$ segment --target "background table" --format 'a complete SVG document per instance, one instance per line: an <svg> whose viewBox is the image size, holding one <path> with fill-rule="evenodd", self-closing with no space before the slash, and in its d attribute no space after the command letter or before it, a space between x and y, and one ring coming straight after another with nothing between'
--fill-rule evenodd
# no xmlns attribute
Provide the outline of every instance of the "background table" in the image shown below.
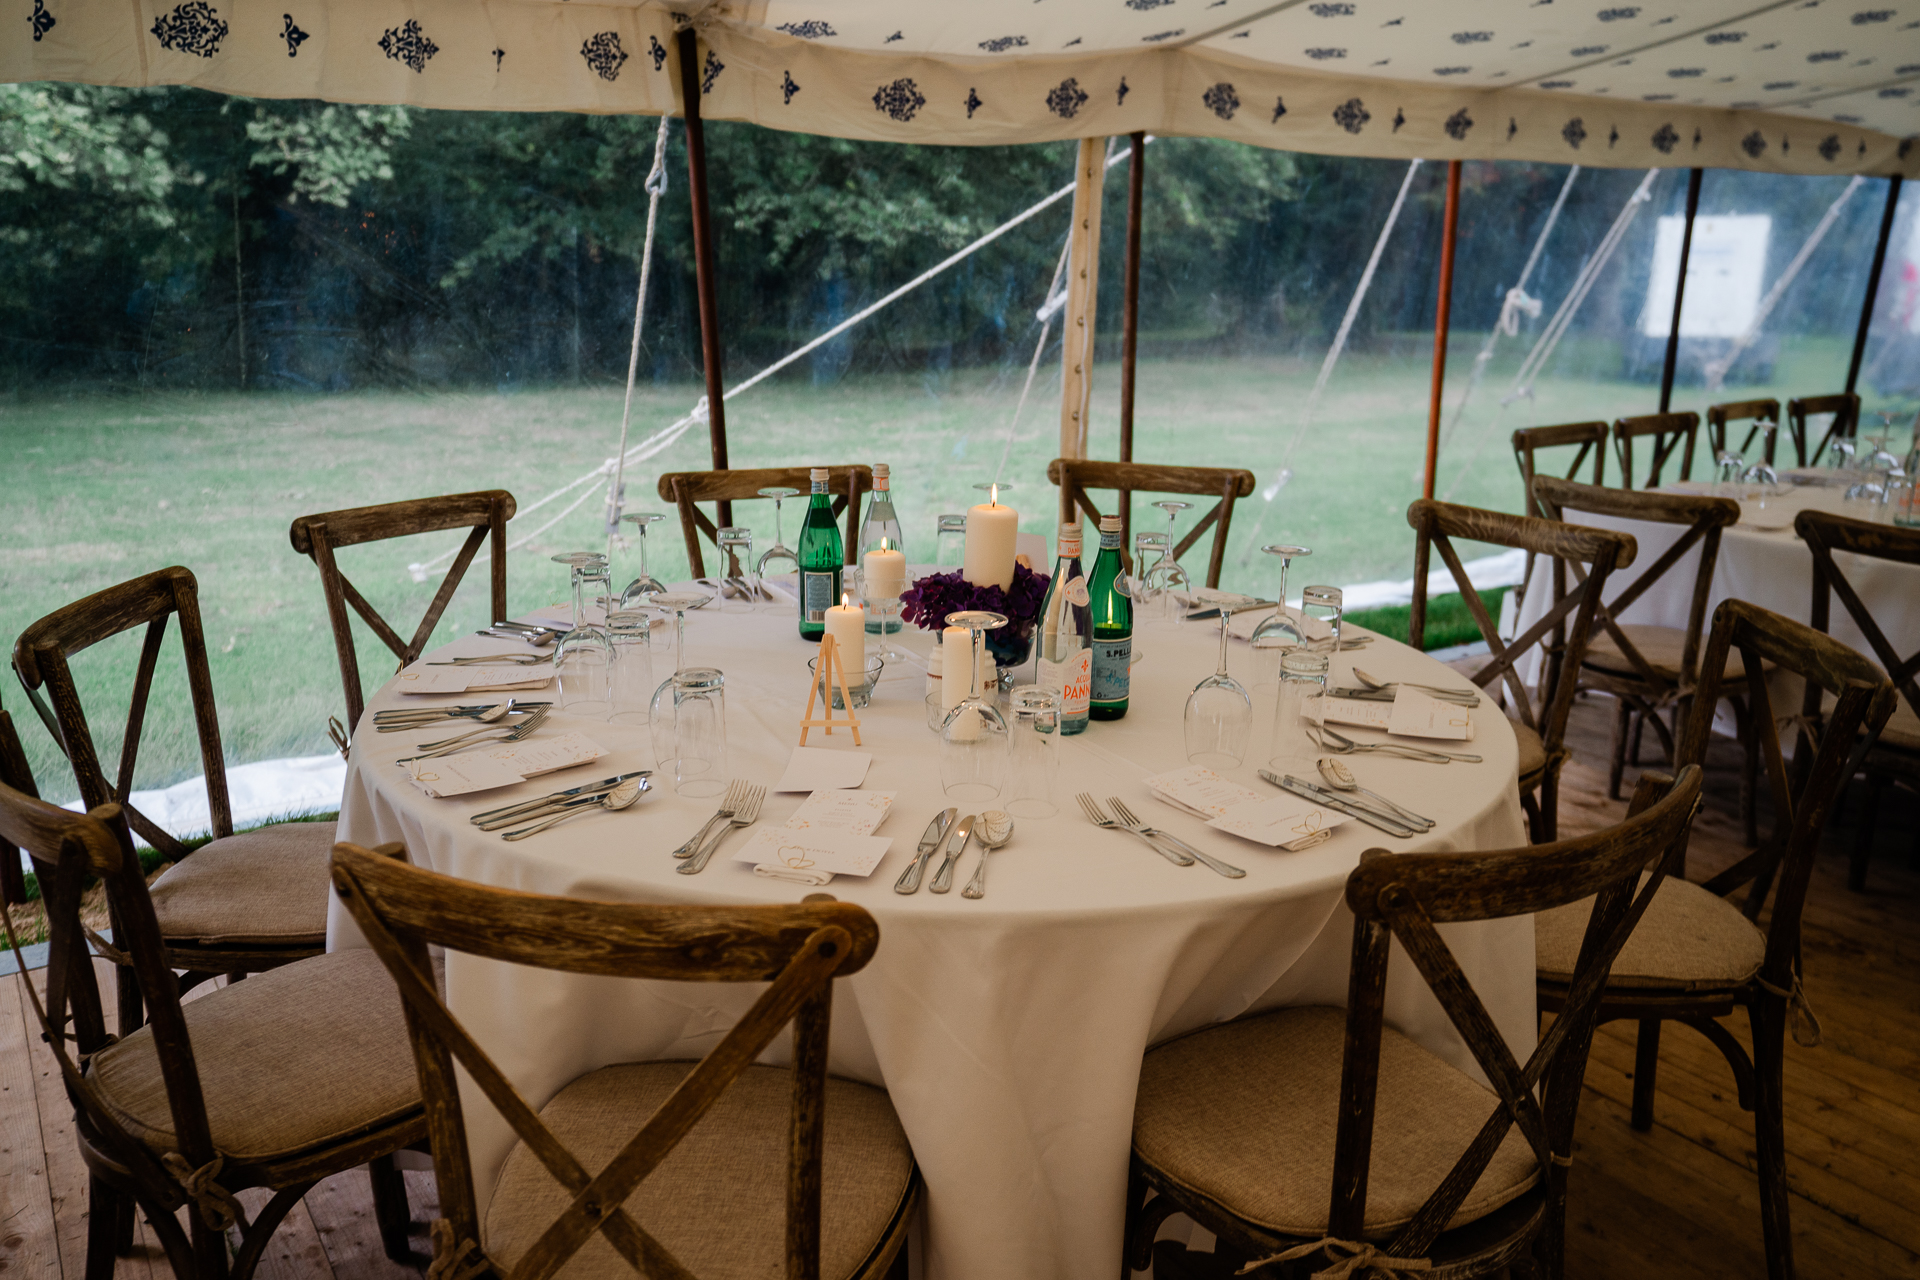
<svg viewBox="0 0 1920 1280"><path fill-rule="evenodd" d="M1218 643L1213 624L1143 625L1129 717L1060 741L1059 817L1021 821L1011 843L995 855L985 899L961 898L978 852L968 852L949 895L896 895L891 888L929 818L948 803L939 786L937 738L926 728L922 670L889 669L863 719L868 788L899 792L885 827L895 846L870 879L836 878L826 891L871 910L882 932L875 962L836 988L831 1063L834 1072L888 1087L930 1190L915 1266L922 1274L978 1280L1079 1276L1109 1280L1117 1270L1133 1103L1142 1051L1154 1041L1265 1007L1344 1003L1352 921L1341 900L1343 883L1365 848L1460 850L1524 844L1513 735L1494 706L1475 711L1477 766L1354 757L1358 778L1440 823L1424 840L1397 840L1352 821L1317 849L1291 854L1220 835L1150 799L1141 778L1185 764L1180 720L1187 692L1213 668ZM668 781L624 813L588 815L516 844L472 827L468 814L652 762L648 730L553 718L557 728L581 728L611 751L595 765L477 796L435 801L418 792L392 762L430 734L356 733L340 828L345 841L403 841L416 863L499 887L600 899L713 904L795 902L810 889L758 877L731 856L744 837L736 832L701 876L678 876L669 853L713 811L716 801L676 798ZM453 956L446 971L450 1007L536 1107L578 1075L613 1062L703 1055L751 1002L758 990L575 977ZM725 670L734 775L773 782L795 742L813 646L798 639L792 615L700 612L688 615L687 661ZM1529 1053L1535 1037L1532 919L1442 928L1516 1053ZM1071 801L1076 791L1119 795L1144 815L1249 872L1241 881L1170 864L1128 836L1091 827ZM1472 1060L1404 955L1396 957L1389 987L1389 1023L1465 1068ZM483 1099L467 1109L483 1198L513 1136ZM1458 678L1408 648L1380 639L1362 653L1370 674L1444 683ZM1272 697L1256 699L1256 755L1233 776L1255 787ZM770 794L760 821L780 824L804 797ZM329 945L360 942L336 902ZM497 652L500 642L469 636L444 653ZM1251 651L1235 642L1233 669L1245 677ZM404 699L384 689L367 713ZM902 638L923 652L930 638L912 631Z"/></svg>

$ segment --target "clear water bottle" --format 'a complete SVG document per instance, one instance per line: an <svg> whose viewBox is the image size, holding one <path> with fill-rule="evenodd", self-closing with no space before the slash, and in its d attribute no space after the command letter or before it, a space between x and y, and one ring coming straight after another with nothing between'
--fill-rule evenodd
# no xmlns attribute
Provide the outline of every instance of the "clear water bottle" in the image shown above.
<svg viewBox="0 0 1920 1280"><path fill-rule="evenodd" d="M1064 735L1081 733L1089 723L1092 670L1090 591L1081 566L1082 528L1076 521L1059 526L1056 561L1036 627L1034 683L1059 696L1059 732Z"/></svg>

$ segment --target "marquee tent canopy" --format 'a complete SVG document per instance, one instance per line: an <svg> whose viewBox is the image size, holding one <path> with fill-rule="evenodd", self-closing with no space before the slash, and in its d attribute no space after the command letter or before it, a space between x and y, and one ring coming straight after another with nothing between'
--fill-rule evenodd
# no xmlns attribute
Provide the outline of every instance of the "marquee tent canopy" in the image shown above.
<svg viewBox="0 0 1920 1280"><path fill-rule="evenodd" d="M1376 157L1525 160L1600 166L1716 167L1807 174L1908 174L1920 165L1920 3L1883 0L1655 0L1492 0L1447 4L1381 0L973 0L957 5L900 4L895 0L722 0L718 3L588 3L540 0L8 0L17 24L0 46L0 80L192 85L236 95L484 110L679 113L679 58L669 55L679 27L698 29L701 115L814 134L912 143L1007 144L1144 132L1212 136L1290 150Z"/></svg>

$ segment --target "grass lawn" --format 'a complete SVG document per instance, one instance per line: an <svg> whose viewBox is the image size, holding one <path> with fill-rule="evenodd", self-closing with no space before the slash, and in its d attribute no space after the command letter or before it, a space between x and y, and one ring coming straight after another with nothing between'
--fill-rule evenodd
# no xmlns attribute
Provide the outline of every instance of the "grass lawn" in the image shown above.
<svg viewBox="0 0 1920 1280"><path fill-rule="evenodd" d="M286 541L290 520L304 513L477 488L508 487L525 505L609 457L617 442L622 390L606 386L493 393L454 391L297 394L88 394L0 399L0 447L9 479L0 506L0 634L9 644L30 621L80 596L164 565L186 564L198 577L226 754L231 763L328 751L325 720L344 706L315 568ZM728 406L730 461L737 467L819 462L889 461L912 558L930 556L933 518L979 500L971 485L995 478L1024 367L863 377L817 386L801 378L760 386ZM1427 356L1346 356L1292 462L1295 478L1267 513L1258 541L1298 541L1316 553L1295 565L1291 587L1403 577L1411 572L1411 538L1403 511L1418 493L1427 400ZM1270 483L1317 371L1317 358L1143 359L1139 370L1135 457L1156 462L1247 466ZM1504 435L1517 425L1599 418L1651 409L1655 390L1643 384L1543 379L1534 401L1499 410L1497 400L1522 352L1513 343L1495 363L1439 476L1444 494L1462 457L1487 442L1452 501L1515 510L1521 495ZM1043 468L1057 452L1057 370L1039 380L1003 473L1027 531L1052 534L1056 499ZM177 637L170 635L144 735L136 786L164 786L201 772L188 720ZM416 584L406 569L452 544L445 535L347 550L342 567L404 634L415 625L438 581ZM598 495L522 552L509 567L510 606L517 611L562 599L567 579L548 554L605 545ZM112 773L138 640L123 636L75 660L102 756ZM74 795L65 764L12 683L0 700L15 713L42 788L55 799ZM1278 569L1258 556L1241 568L1263 506L1257 494L1237 510L1224 587L1271 592ZM663 509L651 493L659 472L708 466L707 438L698 429L629 476L627 510ZM1827 391L1846 355L1815 343L1784 355L1772 396ZM682 415L700 394L694 385L642 386L634 415L636 440ZM1117 370L1106 367L1095 387L1091 454L1111 458L1117 449ZM473 571L444 618L436 642L486 623L485 572ZM669 581L686 570L676 524L655 526L654 571ZM392 669L384 648L362 629L362 669L375 685ZM1450 409L1480 338L1456 334ZM764 548L773 532L770 506L736 506ZM535 528L560 510L556 503L509 530ZM1137 498L1136 528L1160 516ZM791 542L798 512L790 506L784 523ZM1705 404L1694 388L1675 407Z"/></svg>

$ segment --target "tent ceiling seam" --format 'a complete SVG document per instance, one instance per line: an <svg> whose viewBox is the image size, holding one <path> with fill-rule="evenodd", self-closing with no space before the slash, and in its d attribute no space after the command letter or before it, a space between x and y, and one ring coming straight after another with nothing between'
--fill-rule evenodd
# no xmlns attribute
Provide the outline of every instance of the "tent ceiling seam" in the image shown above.
<svg viewBox="0 0 1920 1280"><path fill-rule="evenodd" d="M1511 82L1511 87L1524 87L1542 80L1557 78L1604 63L1616 62L1622 58L1632 57L1644 52L1674 45L1697 36L1738 23L1745 22L1769 12L1804 2L1804 0L1773 0L1773 2L1725 19L1680 33L1666 39L1631 48L1610 52L1603 56L1523 79Z"/></svg>
<svg viewBox="0 0 1920 1280"><path fill-rule="evenodd" d="M1221 25L1188 38L1169 42L1165 47L1172 49L1184 49L1217 37L1223 33L1255 24L1282 12L1297 7L1306 0L1283 0L1241 19Z"/></svg>

